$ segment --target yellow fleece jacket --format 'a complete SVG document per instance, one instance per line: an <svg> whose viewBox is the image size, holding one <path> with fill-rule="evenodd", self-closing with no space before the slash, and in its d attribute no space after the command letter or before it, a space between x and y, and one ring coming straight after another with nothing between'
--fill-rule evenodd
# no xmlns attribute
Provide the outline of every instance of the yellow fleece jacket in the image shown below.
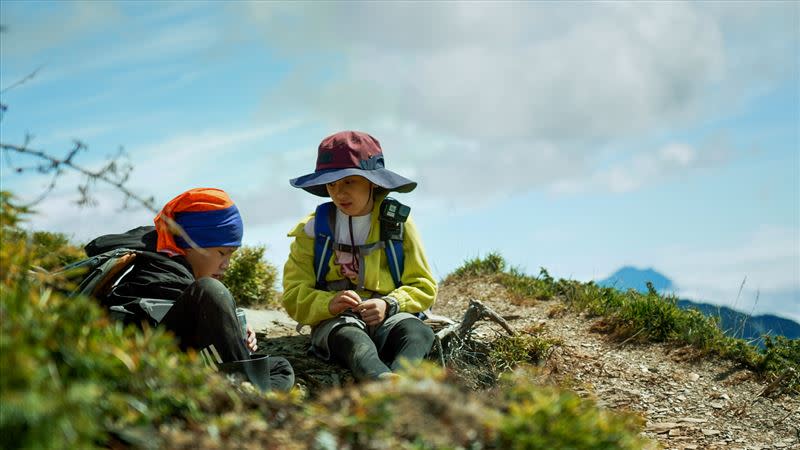
<svg viewBox="0 0 800 450"><path fill-rule="evenodd" d="M430 307L434 302L437 291L437 285L432 275L414 221L409 217L405 224L403 247L405 262L401 279L403 286L395 288L384 249L376 249L364 257L364 288L382 296L390 296L398 301L400 311L415 313L423 311ZM287 236L294 238L283 273L283 294L282 303L289 315L299 323L312 326L322 321L333 317L328 309L329 302L334 298L335 292L316 289L314 266L314 238L307 235L304 229L306 225L316 214L312 213L301 221ZM382 198L378 198L371 214L371 227L366 243L379 242L380 230L378 221L379 209ZM326 277L327 282L343 279L332 257L328 263L330 268ZM371 293L364 291L358 293L363 297L369 297Z"/></svg>

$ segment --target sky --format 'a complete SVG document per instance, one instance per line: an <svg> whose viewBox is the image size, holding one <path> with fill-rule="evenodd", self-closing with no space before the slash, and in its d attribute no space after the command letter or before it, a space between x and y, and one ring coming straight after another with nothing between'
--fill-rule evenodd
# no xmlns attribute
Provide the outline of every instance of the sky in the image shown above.
<svg viewBox="0 0 800 450"><path fill-rule="evenodd" d="M192 186L224 188L238 205L245 223L245 245L267 245L266 259L282 268L290 243L285 234L320 201L290 186L287 180L314 171L317 144L328 135L347 128L369 132L381 142L388 168L420 183L414 192L395 196L411 207L436 278L443 278L468 259L499 251L510 264L534 275L544 266L553 276L587 281L603 279L625 265L657 270L674 281L678 295L756 314L772 313L800 321L800 6L795 2L260 2L60 2L3 0L0 5L0 88L6 89L38 68L35 77L0 94L7 108L0 122L0 141L19 145L30 135L29 147L64 157L77 138L89 146L74 161L96 169L123 147L134 168L127 185L160 205ZM30 228L67 233L76 243L150 223L154 214L142 208L123 209L122 196L110 187L94 185L95 207L77 207L79 176L65 174L27 223ZM32 162L18 156L3 155L0 181L22 201L37 198L49 183L47 176L13 171Z"/></svg>

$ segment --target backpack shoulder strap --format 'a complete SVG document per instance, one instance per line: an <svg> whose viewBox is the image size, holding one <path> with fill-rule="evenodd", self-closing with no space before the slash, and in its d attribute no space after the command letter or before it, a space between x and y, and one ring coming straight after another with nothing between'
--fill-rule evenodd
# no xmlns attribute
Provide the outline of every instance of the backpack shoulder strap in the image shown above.
<svg viewBox="0 0 800 450"><path fill-rule="evenodd" d="M119 248L105 252L66 267L61 271L69 278L79 278L78 287L69 296L82 295L97 297L106 293L112 283L121 272L128 268L141 251L124 248Z"/></svg>
<svg viewBox="0 0 800 450"><path fill-rule="evenodd" d="M334 241L332 225L335 220L335 207L333 202L327 202L317 206L316 210L314 226L314 269L316 286L319 290L324 286L326 277L329 269L329 262L334 250Z"/></svg>
<svg viewBox="0 0 800 450"><path fill-rule="evenodd" d="M384 242L384 248L386 255L388 264L392 278L396 287L402 286L402 275L404 268L404 253L403 249L404 229L404 223L398 222L394 225L399 229L399 233L393 233L391 237L387 237L388 233L384 233L382 229L380 234L381 238ZM380 227L384 228L384 220L379 220ZM392 198L387 196L383 201Z"/></svg>
<svg viewBox="0 0 800 450"><path fill-rule="evenodd" d="M385 249L390 271L396 287L399 287L403 285L402 280L402 274L404 267L404 261L403 242L399 240L387 240L386 242Z"/></svg>
<svg viewBox="0 0 800 450"><path fill-rule="evenodd" d="M323 289L329 268L329 263L334 251L333 225L335 221L335 206L333 202L325 202L316 208L314 227L314 264L315 282L318 289ZM390 273L396 287L402 286L402 275L404 268L404 257L403 244L404 230L403 223L399 223L401 232L392 239L384 239L384 250L386 254ZM380 227L384 223L380 221Z"/></svg>

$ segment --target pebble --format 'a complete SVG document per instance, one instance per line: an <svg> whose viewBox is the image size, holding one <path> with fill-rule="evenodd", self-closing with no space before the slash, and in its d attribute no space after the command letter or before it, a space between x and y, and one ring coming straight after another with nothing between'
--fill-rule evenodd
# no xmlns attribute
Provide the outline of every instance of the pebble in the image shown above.
<svg viewBox="0 0 800 450"><path fill-rule="evenodd" d="M678 422L699 423L704 423L708 421L707 419L698 418L684 417L685 418L680 418L679 417Z"/></svg>
<svg viewBox="0 0 800 450"><path fill-rule="evenodd" d="M658 434L662 434L667 432L672 429L681 426L677 423L669 422L663 422L659 423L654 423L646 427L646 430L654 432Z"/></svg>
<svg viewBox="0 0 800 450"><path fill-rule="evenodd" d="M711 429L701 429L702 433L706 436L713 436L717 435L721 433L719 430Z"/></svg>
<svg viewBox="0 0 800 450"><path fill-rule="evenodd" d="M713 401L715 402L711 402L710 405L711 406L716 409L721 409L724 407L724 403L719 401Z"/></svg>
<svg viewBox="0 0 800 450"><path fill-rule="evenodd" d="M700 376L698 374L694 373L689 373L688 377L690 381L695 381L699 380Z"/></svg>

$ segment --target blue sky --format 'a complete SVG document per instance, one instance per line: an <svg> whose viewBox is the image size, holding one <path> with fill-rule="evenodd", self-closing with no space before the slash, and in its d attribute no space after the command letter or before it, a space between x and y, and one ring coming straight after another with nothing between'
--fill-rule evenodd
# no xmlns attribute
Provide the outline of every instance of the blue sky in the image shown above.
<svg viewBox="0 0 800 450"><path fill-rule="evenodd" d="M267 244L269 260L281 267L290 246L286 233L318 200L289 186L288 179L313 171L318 141L341 128L368 131L382 142L388 167L419 182L417 191L397 197L411 206L436 275L443 278L466 259L499 250L510 263L535 274L542 265L554 275L584 280L604 278L622 266L652 267L674 280L680 294L757 313L774 313L800 320L800 8L796 2L574 2L311 3L247 2L27 2L7 0L0 3L0 87L6 88L40 66L34 79L1 95L8 109L0 123L3 143L19 143L31 132L31 147L65 155L76 137L90 146L78 161L95 168L122 145L135 167L129 186L161 204L189 187L212 186L227 190L239 206L246 223L245 244ZM97 185L97 207L83 210L75 206L77 177L65 176L32 217L30 227L65 232L77 241L151 222L152 214L143 210L120 210L121 197L112 190ZM12 173L12 166L26 164L18 157L2 161L2 186L25 200L37 197L48 179Z"/></svg>

